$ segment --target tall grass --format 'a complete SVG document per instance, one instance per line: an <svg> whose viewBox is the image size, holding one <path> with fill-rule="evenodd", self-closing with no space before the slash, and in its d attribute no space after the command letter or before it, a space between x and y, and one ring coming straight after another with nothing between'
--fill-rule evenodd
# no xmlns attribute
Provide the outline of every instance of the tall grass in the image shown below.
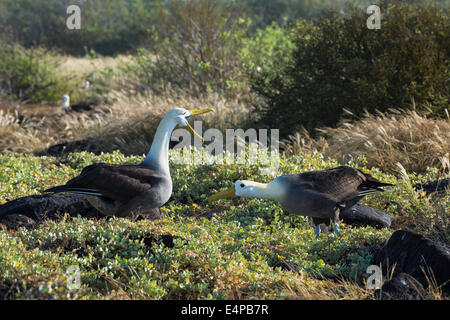
<svg viewBox="0 0 450 320"><path fill-rule="evenodd" d="M56 140L48 131L43 128L40 130L34 129L30 123L20 123L18 114L0 110L0 150L3 150L17 152L28 152L35 150L42 149L43 146L46 146L56 142Z"/></svg>
<svg viewBox="0 0 450 320"><path fill-rule="evenodd" d="M0 98L6 98L23 103L55 102L61 96L61 92L66 92L70 86L67 76L62 76L57 74L58 62L54 57L54 53L39 48L25 49L19 45L11 45L0 41Z"/></svg>
<svg viewBox="0 0 450 320"><path fill-rule="evenodd" d="M379 167L388 172L394 173L399 171L396 163L400 163L409 172L424 173L427 167L437 167L446 172L450 169L449 163L450 143L450 120L447 113L446 118L436 119L429 118L424 113L420 114L415 111L403 111L390 109L390 112L373 114L366 113L362 119L357 121L344 120L335 128L322 128L317 130L323 135L314 140L305 132L300 132L290 137L284 144L285 151L290 154L297 154L303 151L317 150L330 157L339 159L343 163L357 158L361 155L365 156L368 167Z"/></svg>
<svg viewBox="0 0 450 320"><path fill-rule="evenodd" d="M115 91L114 97L117 101L109 108L109 112L102 118L91 119L82 123L75 118L71 125L77 138L89 141L88 150L94 152L110 152L114 150L119 150L126 155L147 153L153 140L153 136L160 121L170 109L179 107L189 109L212 107L215 113L202 116L203 130L213 127L221 130L236 127L246 121L249 109L235 101L228 101L216 94L212 94L197 98L174 92L170 92L164 95L154 95L129 97L125 92Z"/></svg>
<svg viewBox="0 0 450 320"><path fill-rule="evenodd" d="M94 112L81 114L74 113L68 114L62 113L56 106L54 113L44 116L41 121L32 123L27 122L19 123L18 114L0 112L0 149L4 149L18 152L33 152L39 154L52 145L67 141L82 140L86 142L79 145L72 151L86 150L97 153L118 150L127 155L136 154L140 155L148 152L156 129L163 116L172 108L181 107L188 109L210 107L214 108L215 112L201 117L203 121L203 130L210 128L216 128L223 131L226 129L239 127L248 120L249 108L235 100L227 100L217 94L211 94L196 98L179 92L169 91L162 95L136 95L132 96L125 90L120 91L114 90L108 94L108 100L115 102L110 105L102 104Z"/></svg>

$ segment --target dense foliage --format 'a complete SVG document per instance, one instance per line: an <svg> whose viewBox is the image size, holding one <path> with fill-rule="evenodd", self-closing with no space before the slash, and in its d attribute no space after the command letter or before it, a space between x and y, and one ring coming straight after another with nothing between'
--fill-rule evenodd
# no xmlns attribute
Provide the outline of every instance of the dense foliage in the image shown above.
<svg viewBox="0 0 450 320"><path fill-rule="evenodd" d="M132 0L96 1L42 0L0 0L0 29L10 32L10 38L28 47L37 45L52 48L58 48L67 53L78 55L84 54L86 49L93 49L102 54L116 54L130 50L141 44L152 34L155 24L155 17L162 2L158 0ZM69 16L66 11L69 5L78 5L81 10L81 30L69 30L66 25L66 21Z"/></svg>
<svg viewBox="0 0 450 320"><path fill-rule="evenodd" d="M148 40L154 36L155 32L161 26L162 16L177 1L151 0L92 0L88 1L80 0L71 1L67 0L0 0L0 30L4 31L8 30L12 39L26 46L42 46L61 49L67 53L80 55L85 53L85 47L89 50L93 49L102 54L112 55L120 53L146 45L151 45ZM272 0L268 1L254 0L213 0L217 4L234 6L242 15L250 18L253 22L252 31L271 25L273 21L281 24L285 18L291 20L299 18L314 19L331 9L342 10L347 2L355 2L361 7L367 7L371 2L367 0ZM65 11L69 5L77 5L81 8L82 16L82 29L77 31L68 30L65 25L68 15ZM182 2L196 4L210 2L212 0L190 0ZM404 2L411 3L437 1L429 0L404 0L396 2ZM438 1L448 3L448 0Z"/></svg>
<svg viewBox="0 0 450 320"><path fill-rule="evenodd" d="M7 97L12 100L28 103L38 103L58 100L64 92L68 92L69 84L67 81L69 77L62 77L57 74L56 70L58 66L57 61L53 59L53 54L42 49L25 49L19 45L11 45L0 42L0 98Z"/></svg>
<svg viewBox="0 0 450 320"><path fill-rule="evenodd" d="M386 111L390 108L395 108L424 110L428 107L437 113L443 115L443 110L448 106L449 90L450 60L449 43L450 17L448 9L433 5L410 6L397 4L388 6L382 17L380 30L369 30L366 26L367 15L364 10L353 7L347 9L346 15L340 17L336 12L320 18L317 25L300 19L292 31L295 50L285 66L254 75L252 81L253 87L265 100L259 106L263 114L261 123L268 126L280 128L283 136L303 127L311 131L318 127L336 125L346 109L360 117L366 109L372 114L375 110Z"/></svg>
<svg viewBox="0 0 450 320"><path fill-rule="evenodd" d="M135 64L128 70L136 74L141 83L153 90L160 91L170 86L179 89L187 90L194 95L209 92L230 93L235 92L244 86L245 74L241 69L239 53L251 22L240 17L240 11L235 7L218 0L193 0L189 1L175 0L169 2L160 15L160 23L153 39L158 45L154 46L151 50L141 49L135 59Z"/></svg>
<svg viewBox="0 0 450 320"><path fill-rule="evenodd" d="M10 288L7 298L128 298L167 299L280 298L297 295L304 298L361 298L374 296L363 288L366 267L372 262L374 249L382 244L393 231L385 229L343 227L340 235L323 234L317 242L307 219L303 217L287 215L276 202L259 200L234 200L210 205L206 200L209 195L225 187L231 186L236 179L245 178L268 182L272 176L263 173L261 163L214 165L209 158L202 164L170 164L175 190L170 201L162 209L168 217L157 221L121 219L93 219L63 217L56 221L45 221L34 230L0 231L0 288ZM138 163L143 157L124 157L120 152L95 156L88 153L70 154L64 163L55 158L12 155L6 153L0 154L0 202L32 194L38 194L40 190L66 181L92 162L123 163ZM405 204L411 215L426 218L429 231L447 226L436 231L448 236L448 222L431 210L430 199L422 197L411 188L411 182L435 178L436 171L430 170L425 176L412 176L402 181L373 168L370 173L383 181L397 183L391 192L368 197L365 202L380 209L389 201ZM298 157L281 158L280 172L286 173L329 168L337 165L336 160L325 161L320 154L304 154ZM81 274L81 289L70 292L66 285L68 277L66 270L71 265L79 266ZM299 266L299 274L279 268L284 263L293 263ZM391 205L387 209L389 213L396 214L396 207ZM200 217L204 213L214 213L210 219ZM198 159L199 153L191 160Z"/></svg>
<svg viewBox="0 0 450 320"><path fill-rule="evenodd" d="M95 0L88 1L50 0L0 0L0 30L10 30L12 39L26 46L36 46L57 47L68 53L75 54L84 54L84 48L93 49L102 54L116 54L145 45L150 45L149 40L164 22L164 15L179 1L147 0L115 0L111 1ZM254 22L254 28L269 25L274 21L281 23L283 18L312 17L331 7L340 7L346 0L337 1L325 0L281 0L261 1L247 0L243 1L225 0L190 0L182 2L196 6L211 3L221 6L232 6L243 15L249 16ZM66 12L67 7L74 4L80 6L82 13L82 29L77 31L69 30L64 26L68 16Z"/></svg>

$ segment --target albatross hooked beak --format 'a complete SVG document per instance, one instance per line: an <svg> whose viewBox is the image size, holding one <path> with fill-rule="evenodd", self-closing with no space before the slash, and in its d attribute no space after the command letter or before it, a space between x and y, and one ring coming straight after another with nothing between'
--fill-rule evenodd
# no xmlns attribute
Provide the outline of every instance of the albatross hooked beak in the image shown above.
<svg viewBox="0 0 450 320"><path fill-rule="evenodd" d="M218 200L232 198L236 196L235 189L234 185L233 187L221 192L219 192L209 197L208 200L209 202L213 202Z"/></svg>
<svg viewBox="0 0 450 320"><path fill-rule="evenodd" d="M199 109L189 110L190 116L194 116L199 115L210 112L214 112L214 109L210 108L207 108L203 109ZM194 135L201 139L202 143L203 141L203 139L187 122L186 129Z"/></svg>
<svg viewBox="0 0 450 320"><path fill-rule="evenodd" d="M214 109L212 108L207 108L203 109L199 109L189 110L190 115L193 116L194 116L210 112L214 112Z"/></svg>

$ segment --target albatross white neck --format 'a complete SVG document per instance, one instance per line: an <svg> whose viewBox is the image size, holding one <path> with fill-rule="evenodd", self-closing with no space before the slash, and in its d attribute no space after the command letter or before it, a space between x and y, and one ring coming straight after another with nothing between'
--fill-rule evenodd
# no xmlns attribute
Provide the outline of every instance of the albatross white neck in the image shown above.
<svg viewBox="0 0 450 320"><path fill-rule="evenodd" d="M149 152L144 160L142 164L152 169L160 172L165 175L170 177L169 163L168 158L169 144L171 135L173 131L177 124L176 119L167 117L162 119L157 129Z"/></svg>
<svg viewBox="0 0 450 320"><path fill-rule="evenodd" d="M236 195L239 196L251 198L260 198L264 199L281 201L284 197L285 191L284 187L276 180L271 181L273 182L267 183L260 183L252 181L243 181L244 185L246 185L245 189L236 192Z"/></svg>

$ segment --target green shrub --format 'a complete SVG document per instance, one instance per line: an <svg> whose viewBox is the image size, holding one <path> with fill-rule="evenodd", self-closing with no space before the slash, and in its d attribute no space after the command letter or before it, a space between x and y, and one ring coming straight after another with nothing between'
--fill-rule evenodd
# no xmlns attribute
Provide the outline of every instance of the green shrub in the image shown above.
<svg viewBox="0 0 450 320"><path fill-rule="evenodd" d="M450 75L449 44L450 17L448 10L436 5L422 5L412 6L397 4L387 5L382 2L381 7L386 9L382 17L380 30L367 30L365 11L352 6L347 9L348 14L344 16L332 13L320 19L317 25L303 20L298 21L291 32L294 36L295 49L291 61L287 63L286 67L263 72L252 79L252 87L265 101L258 106L261 113L261 123L268 126L280 128L282 137L304 127L310 131L320 126L335 126L346 108L357 116L363 115L365 108L370 112L377 110L385 111L391 108L412 108L413 102L419 111L429 107L439 115L448 104L448 100L450 87L448 81Z"/></svg>
<svg viewBox="0 0 450 320"><path fill-rule="evenodd" d="M57 0L1 0L0 5L0 29L10 26L15 40L27 47L37 45L49 48L58 48L67 53L78 55L82 55L86 52L84 48L93 49L102 54L112 55L134 49L143 43L153 31L157 10L164 1L156 0L149 1L145 0L83 1ZM81 10L81 30L69 30L66 26L67 15L66 10L69 5L78 5Z"/></svg>
<svg viewBox="0 0 450 320"><path fill-rule="evenodd" d="M244 45L240 53L240 58L244 67L247 71L248 77L258 77L258 74L263 73L269 75L263 79L268 83L271 79L270 76L276 74L275 70L279 70L289 64L293 50L295 47L290 33L291 29L282 27L275 23L263 29L259 29L249 37L244 40Z"/></svg>
<svg viewBox="0 0 450 320"><path fill-rule="evenodd" d="M319 16L328 10L335 8L336 9L343 8L348 0L272 0L268 1L254 0L240 0L239 5L244 8L248 9L250 15L255 22L255 27L262 28L274 22L281 23L285 19L291 20L300 18L310 19ZM358 0L358 4L362 6L370 4L370 1L364 0Z"/></svg>
<svg viewBox="0 0 450 320"><path fill-rule="evenodd" d="M240 91L245 85L245 73L240 70L239 50L243 45L243 39L246 34L251 22L241 17L236 7L231 4L218 0L176 0L168 2L164 10L161 10L160 17L161 22L157 29L157 35L152 41L156 43L152 51L144 49L140 50L134 64L129 70L136 75L142 85L147 86L155 90L165 89L169 86L188 90L195 95L211 92L234 94Z"/></svg>
<svg viewBox="0 0 450 320"><path fill-rule="evenodd" d="M52 53L39 48L35 49L25 49L18 45L10 45L2 44L0 47L0 95L9 99L29 103L36 103L54 101L59 100L62 94L68 92L69 85L66 79L61 78L56 72L58 62L52 55Z"/></svg>

